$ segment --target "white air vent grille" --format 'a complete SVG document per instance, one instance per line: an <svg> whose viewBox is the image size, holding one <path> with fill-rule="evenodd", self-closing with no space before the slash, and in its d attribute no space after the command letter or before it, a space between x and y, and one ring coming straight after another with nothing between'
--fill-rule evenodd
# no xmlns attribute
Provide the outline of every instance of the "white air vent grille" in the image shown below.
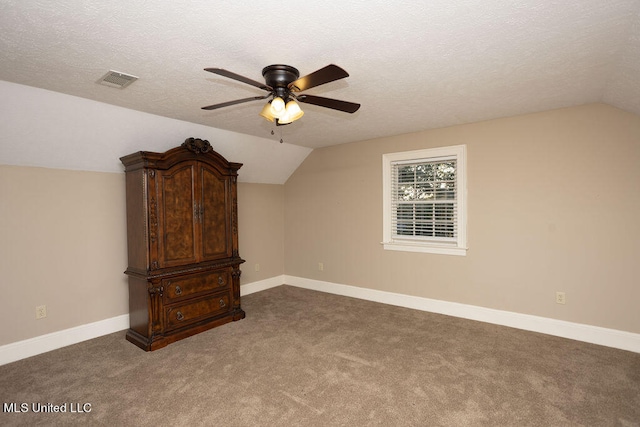
<svg viewBox="0 0 640 427"><path fill-rule="evenodd" d="M97 81L97 83L111 87L119 88L123 89L138 79L138 77L115 71L111 70Z"/></svg>

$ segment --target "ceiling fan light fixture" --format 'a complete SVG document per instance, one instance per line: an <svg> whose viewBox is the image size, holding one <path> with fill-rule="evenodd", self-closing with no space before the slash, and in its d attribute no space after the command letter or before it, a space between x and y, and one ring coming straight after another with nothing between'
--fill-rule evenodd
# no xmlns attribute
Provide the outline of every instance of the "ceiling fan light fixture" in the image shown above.
<svg viewBox="0 0 640 427"><path fill-rule="evenodd" d="M286 105L285 110L285 114L278 120L280 124L287 124L297 120L303 116L304 112L300 108L298 104L295 100L290 100Z"/></svg>

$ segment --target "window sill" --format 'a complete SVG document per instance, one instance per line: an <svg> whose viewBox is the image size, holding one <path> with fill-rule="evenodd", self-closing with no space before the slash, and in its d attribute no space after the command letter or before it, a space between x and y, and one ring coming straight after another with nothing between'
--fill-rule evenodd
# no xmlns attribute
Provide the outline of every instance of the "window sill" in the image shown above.
<svg viewBox="0 0 640 427"><path fill-rule="evenodd" d="M381 242L385 250L389 250L411 252L417 252L439 254L445 255L466 256L467 248L462 248L455 246L419 243L405 242Z"/></svg>

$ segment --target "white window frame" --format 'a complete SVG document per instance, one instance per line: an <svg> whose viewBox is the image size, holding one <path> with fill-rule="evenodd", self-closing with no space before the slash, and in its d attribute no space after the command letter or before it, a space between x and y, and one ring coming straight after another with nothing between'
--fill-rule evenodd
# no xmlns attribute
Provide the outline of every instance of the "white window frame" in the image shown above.
<svg viewBox="0 0 640 427"><path fill-rule="evenodd" d="M453 146L383 154L382 158L383 164L383 239L382 243L385 250L417 252L451 255L465 256L467 251L467 194L466 171L466 145ZM418 162L422 161L429 162L449 160L456 158L456 199L457 203L456 234L455 241L444 241L434 238L409 236L403 237L393 235L392 224L393 217L392 206L392 168L394 163L403 162Z"/></svg>

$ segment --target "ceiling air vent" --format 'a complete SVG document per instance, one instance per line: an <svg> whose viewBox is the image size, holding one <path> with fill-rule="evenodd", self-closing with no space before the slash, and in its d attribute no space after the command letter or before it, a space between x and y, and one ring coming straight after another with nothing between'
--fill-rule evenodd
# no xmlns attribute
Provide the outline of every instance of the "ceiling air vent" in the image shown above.
<svg viewBox="0 0 640 427"><path fill-rule="evenodd" d="M98 80L97 83L111 87L118 88L122 89L125 88L138 79L138 77L115 71L111 70Z"/></svg>

